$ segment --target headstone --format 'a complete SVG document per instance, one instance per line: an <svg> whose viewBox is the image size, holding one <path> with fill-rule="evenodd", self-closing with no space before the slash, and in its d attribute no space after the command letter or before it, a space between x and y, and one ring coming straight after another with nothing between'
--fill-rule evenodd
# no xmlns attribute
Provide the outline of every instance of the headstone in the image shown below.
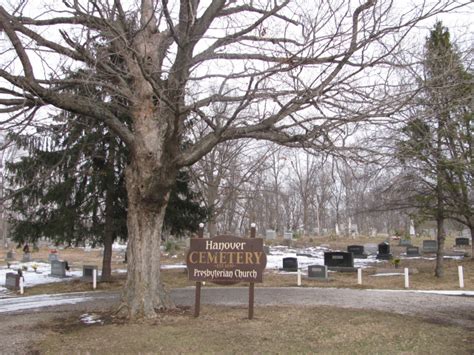
<svg viewBox="0 0 474 355"><path fill-rule="evenodd" d="M359 235L358 230L358 225L356 224L352 224L352 225L349 229L351 235L353 236L357 236Z"/></svg>
<svg viewBox="0 0 474 355"><path fill-rule="evenodd" d="M423 253L436 253L438 245L436 240L423 240L423 242L422 249Z"/></svg>
<svg viewBox="0 0 474 355"><path fill-rule="evenodd" d="M364 244L364 249L365 253L370 255L377 254L378 250L378 245L374 243L367 243L369 244Z"/></svg>
<svg viewBox="0 0 474 355"><path fill-rule="evenodd" d="M285 257L287 258L283 258L283 270L286 271L297 271L298 269L298 262L296 257Z"/></svg>
<svg viewBox="0 0 474 355"><path fill-rule="evenodd" d="M468 228L464 229L461 232L461 237L468 238L472 235L471 234L470 229L466 229Z"/></svg>
<svg viewBox="0 0 474 355"><path fill-rule="evenodd" d="M266 230L266 235L265 235L267 240L272 240L276 239L276 232L273 230Z"/></svg>
<svg viewBox="0 0 474 355"><path fill-rule="evenodd" d="M58 254L56 253L50 253L48 256L48 261L50 262L54 261L58 261L59 259Z"/></svg>
<svg viewBox="0 0 474 355"><path fill-rule="evenodd" d="M413 246L407 246L406 249L406 255L409 257L413 257L420 256L419 249L419 247Z"/></svg>
<svg viewBox="0 0 474 355"><path fill-rule="evenodd" d="M270 247L265 245L264 244L263 249L266 255L270 255Z"/></svg>
<svg viewBox="0 0 474 355"><path fill-rule="evenodd" d="M10 273L6 273L5 287L8 289L16 291L17 290L19 290L20 286L19 287L20 279L20 275L16 273L8 272Z"/></svg>
<svg viewBox="0 0 474 355"><path fill-rule="evenodd" d="M15 259L13 251L8 251L6 254L6 261L8 261L15 260Z"/></svg>
<svg viewBox="0 0 474 355"><path fill-rule="evenodd" d="M352 253L355 259L356 258L367 258L367 256L364 252L364 246L360 245L349 245L347 248L347 252Z"/></svg>
<svg viewBox="0 0 474 355"><path fill-rule="evenodd" d="M392 259L392 255L390 252L390 244L386 242L383 242L378 245L378 250L377 259L382 260L388 260Z"/></svg>
<svg viewBox="0 0 474 355"><path fill-rule="evenodd" d="M65 277L66 275L66 262L64 261L55 260L51 261L51 276L60 277Z"/></svg>
<svg viewBox="0 0 474 355"><path fill-rule="evenodd" d="M412 244L411 245L411 240L409 239L400 239L399 242L399 246L411 246Z"/></svg>
<svg viewBox="0 0 474 355"><path fill-rule="evenodd" d="M328 266L329 267L348 267L353 268L354 266L353 254L349 252L325 252L324 255L324 265Z"/></svg>
<svg viewBox="0 0 474 355"><path fill-rule="evenodd" d="M308 278L313 279L328 279L328 269L326 265L309 265L308 268Z"/></svg>
<svg viewBox="0 0 474 355"><path fill-rule="evenodd" d="M293 236L293 233L291 232L285 232L284 235L284 239L287 240L292 240Z"/></svg>
<svg viewBox="0 0 474 355"><path fill-rule="evenodd" d="M412 237L414 237L416 233L415 230L414 221L412 220L410 220L409 235Z"/></svg>
<svg viewBox="0 0 474 355"><path fill-rule="evenodd" d="M469 243L469 238L460 237L455 239L455 246L467 246L471 245Z"/></svg>
<svg viewBox="0 0 474 355"><path fill-rule="evenodd" d="M88 280L92 280L93 276L93 270L96 270L96 277L97 275L98 267L95 265L83 265L83 274L82 278Z"/></svg>
<svg viewBox="0 0 474 355"><path fill-rule="evenodd" d="M31 260L31 254L29 253L24 253L23 255L22 262L30 262Z"/></svg>

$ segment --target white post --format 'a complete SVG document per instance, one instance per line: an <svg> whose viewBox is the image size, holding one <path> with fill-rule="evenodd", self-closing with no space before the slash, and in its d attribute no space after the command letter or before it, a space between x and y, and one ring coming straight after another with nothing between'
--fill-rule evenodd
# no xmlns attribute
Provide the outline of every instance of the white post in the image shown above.
<svg viewBox="0 0 474 355"><path fill-rule="evenodd" d="M357 272L358 282L359 285L362 285L362 268L358 268Z"/></svg>
<svg viewBox="0 0 474 355"><path fill-rule="evenodd" d="M298 267L297 274L297 286L301 286L301 271Z"/></svg>
<svg viewBox="0 0 474 355"><path fill-rule="evenodd" d="M20 293L22 296L24 293L24 282L23 277L20 277L19 281Z"/></svg>
<svg viewBox="0 0 474 355"><path fill-rule="evenodd" d="M93 269L92 273L93 279L93 287L94 291L96 289L97 281L97 269Z"/></svg>
<svg viewBox="0 0 474 355"><path fill-rule="evenodd" d="M405 288L409 289L409 270L408 268L404 268L404 274L405 284Z"/></svg>
<svg viewBox="0 0 474 355"><path fill-rule="evenodd" d="M459 287L462 288L464 288L464 283L463 272L463 268L462 266L458 266L459 283Z"/></svg>

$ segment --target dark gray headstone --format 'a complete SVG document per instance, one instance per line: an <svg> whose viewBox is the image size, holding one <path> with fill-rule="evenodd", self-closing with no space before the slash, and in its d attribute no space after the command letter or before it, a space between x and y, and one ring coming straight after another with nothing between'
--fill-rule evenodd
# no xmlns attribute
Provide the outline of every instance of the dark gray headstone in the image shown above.
<svg viewBox="0 0 474 355"><path fill-rule="evenodd" d="M20 279L20 275L16 273L8 272L10 273L6 273L5 287L8 289L16 291L17 289L18 291L20 287L19 285Z"/></svg>
<svg viewBox="0 0 474 355"><path fill-rule="evenodd" d="M66 262L64 261L55 260L51 261L51 276L61 277L65 277L66 275Z"/></svg>
<svg viewBox="0 0 474 355"><path fill-rule="evenodd" d="M298 262L296 257L285 257L287 258L283 258L283 270L286 271L297 271L298 269Z"/></svg>
<svg viewBox="0 0 474 355"><path fill-rule="evenodd" d="M364 244L364 252L367 254L377 254L378 248L377 244L373 243L367 243L369 244Z"/></svg>
<svg viewBox="0 0 474 355"><path fill-rule="evenodd" d="M412 244L411 245L411 240L409 239L400 239L399 242L399 246L411 246Z"/></svg>
<svg viewBox="0 0 474 355"><path fill-rule="evenodd" d="M424 240L423 243L422 248L424 253L436 253L438 245L436 240Z"/></svg>
<svg viewBox="0 0 474 355"><path fill-rule="evenodd" d="M8 261L15 260L15 259L13 251L8 251L6 254L6 261Z"/></svg>
<svg viewBox="0 0 474 355"><path fill-rule="evenodd" d="M329 267L354 267L354 258L352 253L348 252L325 252L324 255L324 265L325 265Z"/></svg>
<svg viewBox="0 0 474 355"><path fill-rule="evenodd" d="M95 265L83 265L83 279L88 279L92 280L93 276L93 270L96 270L96 276L98 276L97 270L98 272L98 267Z"/></svg>
<svg viewBox="0 0 474 355"><path fill-rule="evenodd" d="M364 246L360 245L349 245L347 248L347 252L349 252L353 254L354 256L354 258L366 258L367 256L364 252Z"/></svg>
<svg viewBox="0 0 474 355"><path fill-rule="evenodd" d="M263 249L266 255L270 255L270 248L269 246L265 246L264 244Z"/></svg>
<svg viewBox="0 0 474 355"><path fill-rule="evenodd" d="M22 262L30 262L31 260L31 254L29 253L24 253L23 255Z"/></svg>
<svg viewBox="0 0 474 355"><path fill-rule="evenodd" d="M471 245L469 243L469 238L460 237L455 239L455 245L458 246L467 246Z"/></svg>
<svg viewBox="0 0 474 355"><path fill-rule="evenodd" d="M389 260L392 258L392 254L390 252L390 244L387 242L383 242L378 245L378 250L377 259L384 260Z"/></svg>
<svg viewBox="0 0 474 355"><path fill-rule="evenodd" d="M315 279L327 279L328 277L328 269L326 265L312 265L308 266L308 278Z"/></svg>
<svg viewBox="0 0 474 355"><path fill-rule="evenodd" d="M48 261L50 262L54 261L58 261L59 259L58 254L56 253L50 253L48 256Z"/></svg>
<svg viewBox="0 0 474 355"><path fill-rule="evenodd" d="M406 249L406 255L409 256L420 256L419 249L419 247L413 246L407 246Z"/></svg>

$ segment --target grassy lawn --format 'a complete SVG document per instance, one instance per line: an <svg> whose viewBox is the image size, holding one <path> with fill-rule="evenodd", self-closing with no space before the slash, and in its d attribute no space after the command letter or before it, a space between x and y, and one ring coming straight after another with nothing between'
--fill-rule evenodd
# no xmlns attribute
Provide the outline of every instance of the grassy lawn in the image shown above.
<svg viewBox="0 0 474 355"><path fill-rule="evenodd" d="M128 324L124 324L103 315L104 324L85 325L80 322L78 313L67 318L41 325L41 330L49 333L46 339L31 348L43 354L65 354L69 353L82 354L185 354L189 353L208 354L320 353L329 354L471 354L474 350L474 339L471 333L461 327L432 323L413 317L374 311L340 309L329 307L259 307L254 320L246 319L246 308L205 306L200 318L193 318L190 310L182 310L169 314L161 314L157 320Z"/></svg>

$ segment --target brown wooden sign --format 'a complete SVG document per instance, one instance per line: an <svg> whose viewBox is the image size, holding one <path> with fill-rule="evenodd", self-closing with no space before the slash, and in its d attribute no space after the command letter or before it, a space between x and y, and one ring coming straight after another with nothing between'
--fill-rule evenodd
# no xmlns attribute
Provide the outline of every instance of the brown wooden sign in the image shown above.
<svg viewBox="0 0 474 355"><path fill-rule="evenodd" d="M263 274L266 264L266 255L263 249L263 239L259 238L244 238L228 235L222 235L210 239L192 238L190 242L190 249L187 254L186 261L190 281L208 281L220 283L225 282L231 283L243 281L252 282L263 282Z"/></svg>

